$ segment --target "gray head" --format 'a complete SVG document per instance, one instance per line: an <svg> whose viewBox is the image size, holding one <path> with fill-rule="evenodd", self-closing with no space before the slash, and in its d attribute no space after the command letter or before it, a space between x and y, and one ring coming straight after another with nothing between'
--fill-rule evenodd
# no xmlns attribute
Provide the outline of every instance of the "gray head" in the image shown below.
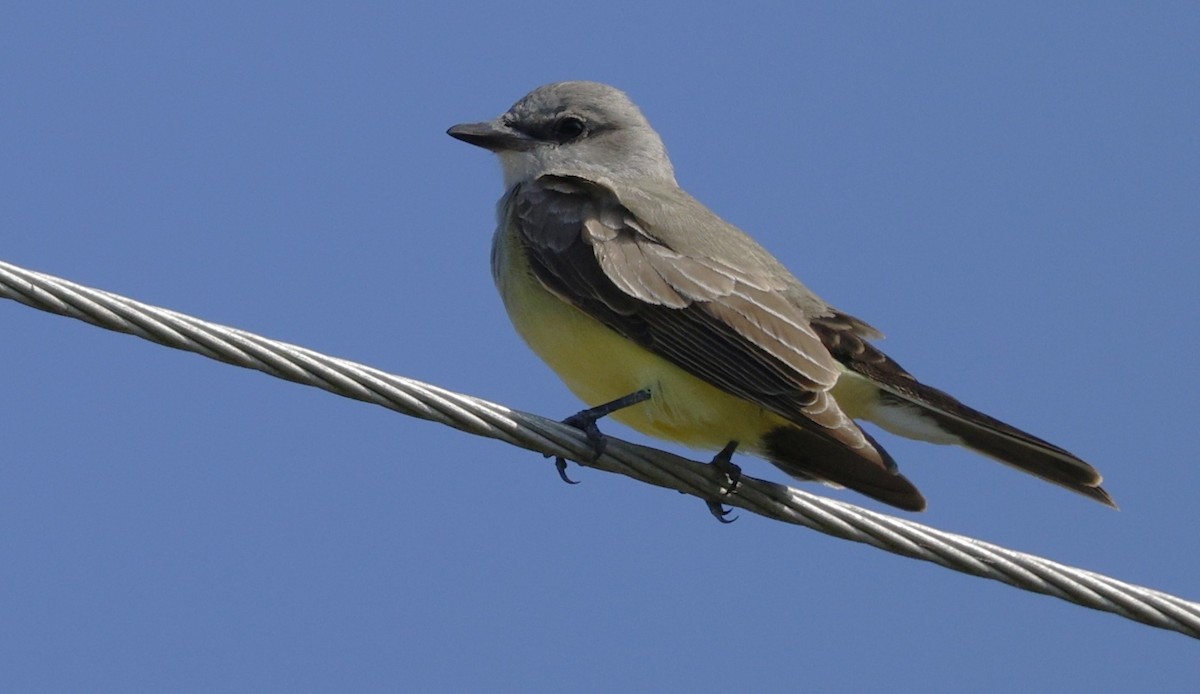
<svg viewBox="0 0 1200 694"><path fill-rule="evenodd" d="M583 173L619 178L648 178L674 182L673 169L661 139L626 94L610 86L594 82L572 81L550 84L537 88L512 106L506 113L491 121L453 126L447 131L452 137L494 151L500 158L507 188L545 173Z"/></svg>

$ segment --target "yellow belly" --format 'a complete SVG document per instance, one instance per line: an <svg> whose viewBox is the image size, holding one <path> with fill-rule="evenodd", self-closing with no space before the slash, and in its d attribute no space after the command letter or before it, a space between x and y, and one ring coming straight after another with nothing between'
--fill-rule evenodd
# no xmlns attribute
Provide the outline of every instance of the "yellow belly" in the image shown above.
<svg viewBox="0 0 1200 694"><path fill-rule="evenodd" d="M499 288L511 321L532 350L555 371L568 387L590 407L645 389L651 390L652 400L617 411L612 417L645 434L704 449L719 449L735 439L748 451L758 450L760 439L767 431L786 423L784 419L756 405L726 393L634 343L551 293L531 274L528 264L512 240L498 237L493 264Z"/></svg>

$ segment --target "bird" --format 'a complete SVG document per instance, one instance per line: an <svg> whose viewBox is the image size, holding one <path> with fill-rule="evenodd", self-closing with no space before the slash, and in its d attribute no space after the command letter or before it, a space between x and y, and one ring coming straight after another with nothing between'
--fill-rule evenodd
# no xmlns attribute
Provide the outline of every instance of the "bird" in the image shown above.
<svg viewBox="0 0 1200 694"><path fill-rule="evenodd" d="M448 135L499 155L504 184L491 251L492 274L509 318L524 341L590 409L566 420L586 431L600 452L604 442L594 422L607 414L638 431L696 449L720 451L713 460L728 468L735 450L761 457L795 478L848 488L900 510L923 511L928 502L879 442L858 423L862 420L898 436L938 444L956 444L1115 508L1096 469L1068 451L970 407L941 390L922 383L874 344L883 334L864 321L839 310L817 296L751 236L727 222L679 186L663 140L629 96L615 87L591 81L567 81L538 86L496 119L450 127Z"/></svg>

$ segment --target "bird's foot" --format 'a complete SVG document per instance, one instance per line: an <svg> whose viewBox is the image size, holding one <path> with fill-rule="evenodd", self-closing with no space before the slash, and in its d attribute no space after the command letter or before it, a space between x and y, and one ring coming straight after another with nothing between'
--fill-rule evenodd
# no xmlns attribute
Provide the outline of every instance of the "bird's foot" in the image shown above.
<svg viewBox="0 0 1200 694"><path fill-rule="evenodd" d="M564 419L562 423L574 427L583 431L592 447L592 455L588 462L595 462L603 453L607 444L607 439L600 431L596 423L600 419L612 413L650 399L652 393L647 388L609 402L579 412ZM555 465L561 479L568 484L578 484L566 475L567 460L560 456L555 456Z"/></svg>
<svg viewBox="0 0 1200 694"><path fill-rule="evenodd" d="M741 468L732 462L732 456L739 445L739 441L730 441L713 459L710 463L717 472L723 475L728 484L722 494L726 496L733 494L736 490L741 478L742 472ZM732 523L736 518L727 518L733 509L725 509L720 501L714 500L706 500L706 504L711 514L721 523Z"/></svg>

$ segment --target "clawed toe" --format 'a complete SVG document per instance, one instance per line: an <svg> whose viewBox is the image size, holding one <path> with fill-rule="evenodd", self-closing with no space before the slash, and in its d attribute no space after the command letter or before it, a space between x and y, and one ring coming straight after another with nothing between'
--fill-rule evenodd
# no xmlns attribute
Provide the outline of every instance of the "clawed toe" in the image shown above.
<svg viewBox="0 0 1200 694"><path fill-rule="evenodd" d="M614 412L650 399L651 393L647 388L607 403L581 411L564 419L562 423L583 431L592 447L592 454L587 462L595 462L606 451L607 439L600 431L596 423L600 419ZM565 458L556 455L555 460L556 468L561 479L568 484L577 484L578 482L570 479L566 473L567 462Z"/></svg>
<svg viewBox="0 0 1200 694"><path fill-rule="evenodd" d="M723 493L727 497L736 491L742 475L741 467L731 462L732 456L740 443L736 441L730 441L712 460L710 464L719 474L723 475L726 481L726 487ZM725 509L720 501L710 500L705 501L710 512L719 522L727 524L737 519L727 517L733 509Z"/></svg>
<svg viewBox="0 0 1200 694"><path fill-rule="evenodd" d="M720 522L724 524L732 523L737 520L736 516L732 518L728 518L728 514L732 513L732 508L726 509L719 501L707 500L705 502L710 513Z"/></svg>
<svg viewBox="0 0 1200 694"><path fill-rule="evenodd" d="M567 462L566 458L555 456L555 463L556 469L561 479L568 484L574 485L580 483L578 481L570 479L567 474Z"/></svg>

